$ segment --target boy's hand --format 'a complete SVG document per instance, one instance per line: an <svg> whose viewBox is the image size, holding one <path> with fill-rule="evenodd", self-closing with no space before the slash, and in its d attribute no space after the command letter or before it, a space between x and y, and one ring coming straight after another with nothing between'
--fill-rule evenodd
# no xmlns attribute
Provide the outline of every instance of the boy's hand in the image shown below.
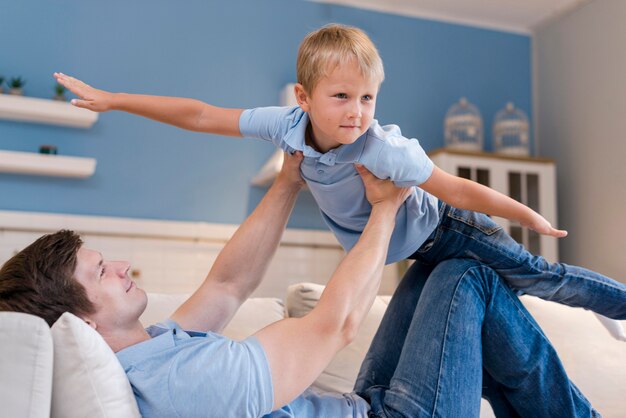
<svg viewBox="0 0 626 418"><path fill-rule="evenodd" d="M285 152L281 171L279 172L277 180L284 180L289 184L293 184L299 189L303 187L305 183L301 175L300 168L301 163L303 159L303 152L297 151L292 154Z"/></svg>
<svg viewBox="0 0 626 418"><path fill-rule="evenodd" d="M390 180L382 180L376 177L362 165L355 164L355 168L361 177L365 187L367 201L373 206L387 202L393 204L397 210L400 206L408 197L412 193L412 188L402 188L398 187Z"/></svg>
<svg viewBox="0 0 626 418"><path fill-rule="evenodd" d="M73 93L77 95L80 99L72 99L71 104L77 107L88 109L95 112L104 112L111 109L113 94L105 91L96 89L73 77L60 73L54 73L54 77L58 83L66 88Z"/></svg>
<svg viewBox="0 0 626 418"><path fill-rule="evenodd" d="M525 221L521 221L520 224L524 227L531 229L543 235L547 235L552 236L557 238L561 238L567 236L567 231L555 229L545 218L538 214L539 213L534 212L534 216L530 219Z"/></svg>

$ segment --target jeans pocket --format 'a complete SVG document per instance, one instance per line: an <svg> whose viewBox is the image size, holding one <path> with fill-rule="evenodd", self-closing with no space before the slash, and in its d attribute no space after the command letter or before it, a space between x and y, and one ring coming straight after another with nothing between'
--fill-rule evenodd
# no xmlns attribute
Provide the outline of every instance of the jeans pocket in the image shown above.
<svg viewBox="0 0 626 418"><path fill-rule="evenodd" d="M491 235L503 229L502 227L485 214L463 209L458 209L451 206L447 216L452 219L460 222L480 231L486 235Z"/></svg>
<svg viewBox="0 0 626 418"><path fill-rule="evenodd" d="M442 234L442 230L438 224L435 229L431 234L418 249L415 253L424 254L428 253L437 243L440 239Z"/></svg>

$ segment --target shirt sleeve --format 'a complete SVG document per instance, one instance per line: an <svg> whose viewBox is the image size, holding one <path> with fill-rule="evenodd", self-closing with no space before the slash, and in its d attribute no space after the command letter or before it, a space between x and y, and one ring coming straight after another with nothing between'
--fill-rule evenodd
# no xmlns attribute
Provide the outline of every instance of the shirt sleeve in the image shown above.
<svg viewBox="0 0 626 418"><path fill-rule="evenodd" d="M377 177L385 179L391 179L398 187L405 187L418 186L427 180L433 172L434 164L427 155L419 143L418 139L410 139L400 136L388 136L380 145L380 149L373 165L372 171Z"/></svg>
<svg viewBox="0 0 626 418"><path fill-rule="evenodd" d="M284 137L289 129L294 123L294 115L299 107L262 107L260 108L248 109L241 113L239 124L240 133L245 137L256 138L272 142L276 145L279 145L279 141Z"/></svg>
<svg viewBox="0 0 626 418"><path fill-rule="evenodd" d="M225 411L223 416L246 417L259 417L271 412L273 403L273 389L269 365L260 342L253 336L239 342L225 339L217 349L207 350L200 346L195 350L187 350L176 358L170 369L168 382L170 395L180 417L205 416L208 409L215 411Z"/></svg>

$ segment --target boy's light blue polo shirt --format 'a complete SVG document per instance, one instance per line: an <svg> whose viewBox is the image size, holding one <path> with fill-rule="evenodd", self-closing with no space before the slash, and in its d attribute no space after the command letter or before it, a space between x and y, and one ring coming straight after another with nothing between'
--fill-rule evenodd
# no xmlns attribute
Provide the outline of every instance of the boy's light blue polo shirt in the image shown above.
<svg viewBox="0 0 626 418"><path fill-rule="evenodd" d="M357 162L363 165L379 178L392 180L398 185L403 187L418 186L429 178L432 173L434 165L416 140L403 137L399 128L395 125L380 126L375 120L368 130L352 144L342 145L323 154L305 144L305 133L309 121L308 114L297 107L268 107L245 110L240 117L239 128L243 136L268 140L287 152L302 151L305 157L301 167L302 174L322 213L323 218L346 251L350 250L356 243L365 227L371 211L371 206L365 196L364 186L354 166ZM414 187L413 192L398 212L395 229L391 238L386 264L407 258L417 250L429 236L438 224L438 214L437 199L419 188Z"/></svg>
<svg viewBox="0 0 626 418"><path fill-rule="evenodd" d="M118 352L117 356L125 371L130 382L143 418L193 418L197 417L242 418L254 417L285 418L312 418L327 417L350 418L365 418L370 408L366 401L354 394L322 394L309 390L282 409L272 412L273 390L268 362L261 344L254 336L238 342L214 333L185 332L172 319L160 324L146 329L152 338Z"/></svg>

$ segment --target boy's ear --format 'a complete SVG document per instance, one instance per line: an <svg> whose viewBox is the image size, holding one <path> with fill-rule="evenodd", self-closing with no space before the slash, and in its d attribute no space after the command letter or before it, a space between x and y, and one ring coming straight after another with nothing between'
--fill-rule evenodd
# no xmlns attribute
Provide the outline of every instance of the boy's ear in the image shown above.
<svg viewBox="0 0 626 418"><path fill-rule="evenodd" d="M302 109L303 111L308 112L309 110L308 97L309 97L302 84L298 83L294 85L294 92L297 102Z"/></svg>

